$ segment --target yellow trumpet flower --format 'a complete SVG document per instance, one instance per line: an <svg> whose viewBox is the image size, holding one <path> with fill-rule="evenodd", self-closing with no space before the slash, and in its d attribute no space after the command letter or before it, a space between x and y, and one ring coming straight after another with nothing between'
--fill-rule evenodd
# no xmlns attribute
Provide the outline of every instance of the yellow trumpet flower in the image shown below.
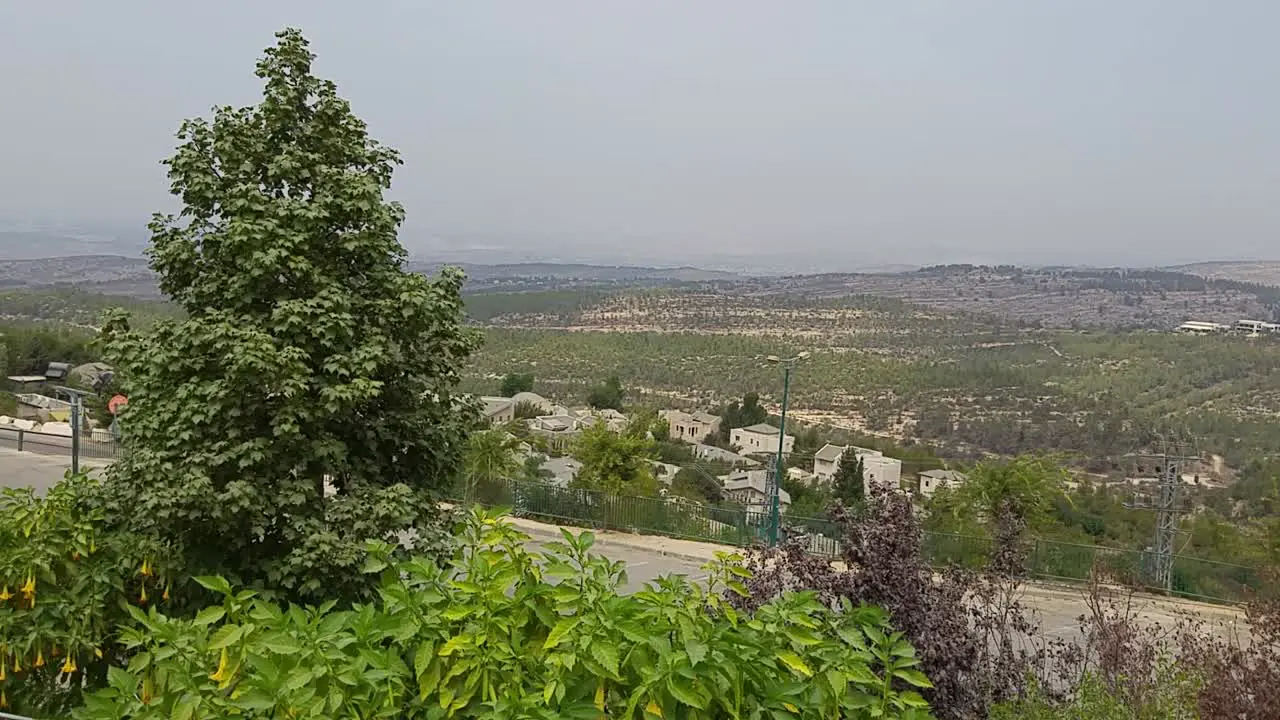
<svg viewBox="0 0 1280 720"><path fill-rule="evenodd" d="M6 583L0 591L0 602L5 602L12 598L13 596Z"/></svg>
<svg viewBox="0 0 1280 720"><path fill-rule="evenodd" d="M144 585L141 590L139 598L139 603L145 605L147 602L147 597L146 590Z"/></svg>
<svg viewBox="0 0 1280 720"><path fill-rule="evenodd" d="M149 704L154 696L153 682L151 676L148 674L144 679L142 690L141 699L142 703Z"/></svg>
<svg viewBox="0 0 1280 720"><path fill-rule="evenodd" d="M44 666L45 662L42 650L39 651L36 659L34 663L34 668L40 668Z"/></svg>
<svg viewBox="0 0 1280 720"><path fill-rule="evenodd" d="M28 600L33 601L36 593L36 581L33 574L29 573L28 577L23 585L20 589L21 592Z"/></svg>
<svg viewBox="0 0 1280 720"><path fill-rule="evenodd" d="M9 705L7 697L4 692L5 691L0 690L0 709L8 709Z"/></svg>
<svg viewBox="0 0 1280 720"><path fill-rule="evenodd" d="M20 657L17 655L14 656L13 673L19 673L23 672L22 668L20 664Z"/></svg>
<svg viewBox="0 0 1280 720"><path fill-rule="evenodd" d="M216 671L208 676L210 679L221 683L228 682L231 676L229 664L229 656L227 651L224 647L220 654L220 660Z"/></svg>
<svg viewBox="0 0 1280 720"><path fill-rule="evenodd" d="M144 559L141 567L140 574L145 577L152 575L152 570L148 559Z"/></svg>
<svg viewBox="0 0 1280 720"><path fill-rule="evenodd" d="M64 674L69 674L74 673L78 669L73 656L69 654L66 659L61 668L61 672Z"/></svg>
<svg viewBox="0 0 1280 720"><path fill-rule="evenodd" d="M7 663L6 659L0 656L0 682L5 681L7 676L6 673L7 667Z"/></svg>

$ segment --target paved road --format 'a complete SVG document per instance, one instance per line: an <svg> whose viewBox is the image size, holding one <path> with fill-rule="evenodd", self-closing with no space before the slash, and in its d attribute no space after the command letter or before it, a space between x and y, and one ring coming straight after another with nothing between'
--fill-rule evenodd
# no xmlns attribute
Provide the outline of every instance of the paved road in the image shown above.
<svg viewBox="0 0 1280 720"><path fill-rule="evenodd" d="M63 478L70 467L70 458L65 455L46 455L0 447L0 487L31 487L42 493ZM105 462L98 460L82 461L82 469L88 472L100 472Z"/></svg>

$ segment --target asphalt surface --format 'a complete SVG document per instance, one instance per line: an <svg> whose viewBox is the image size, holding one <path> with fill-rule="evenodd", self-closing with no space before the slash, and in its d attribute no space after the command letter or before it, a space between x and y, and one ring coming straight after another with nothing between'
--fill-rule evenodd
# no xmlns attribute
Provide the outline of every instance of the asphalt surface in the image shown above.
<svg viewBox="0 0 1280 720"><path fill-rule="evenodd" d="M62 479L71 467L70 458L66 454L48 455L16 450L0 446L0 487L11 487L16 488L31 487L42 493ZM100 472L105 461L87 459L82 462L82 470L89 473Z"/></svg>

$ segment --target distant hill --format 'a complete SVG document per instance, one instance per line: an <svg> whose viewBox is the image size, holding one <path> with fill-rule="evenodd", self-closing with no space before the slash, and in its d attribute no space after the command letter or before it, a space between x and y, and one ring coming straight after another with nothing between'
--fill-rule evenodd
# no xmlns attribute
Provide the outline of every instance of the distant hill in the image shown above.
<svg viewBox="0 0 1280 720"><path fill-rule="evenodd" d="M22 230L0 229L0 261L33 260L79 256L140 256L145 244L141 241L130 241L107 235L39 230Z"/></svg>
<svg viewBox="0 0 1280 720"><path fill-rule="evenodd" d="M409 268L419 272L433 272L446 264L461 267L472 281L484 281L502 278L514 278L610 282L648 280L659 280L677 282L698 282L740 279L740 275L728 272L687 267L664 268L631 266L615 266L569 263L516 263L506 264L446 263L438 261L410 261Z"/></svg>
<svg viewBox="0 0 1280 720"><path fill-rule="evenodd" d="M468 291L546 289L560 287L607 286L622 284L655 285L685 282L701 282L741 279L732 273L686 267L664 268L545 263L523 263L503 265L460 263L460 267L468 274ZM0 289L34 288L58 286L74 286L84 291L141 298L159 298L156 280L145 259L115 255L74 255L31 259L0 259ZM438 262L411 261L408 268L417 272L435 272L442 264Z"/></svg>
<svg viewBox="0 0 1280 720"><path fill-rule="evenodd" d="M1280 286L1280 261L1217 261L1175 266L1167 269L1213 279L1222 279L1276 286Z"/></svg>

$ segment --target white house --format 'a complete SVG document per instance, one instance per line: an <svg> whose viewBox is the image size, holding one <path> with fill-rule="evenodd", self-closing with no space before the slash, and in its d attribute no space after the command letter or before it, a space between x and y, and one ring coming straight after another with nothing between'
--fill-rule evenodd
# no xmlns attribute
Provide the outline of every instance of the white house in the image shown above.
<svg viewBox="0 0 1280 720"><path fill-rule="evenodd" d="M726 496L733 501L742 504L749 512L770 512L771 506L768 490L767 470L739 470L721 478ZM780 511L791 505L791 496L783 489L779 487L778 492Z"/></svg>
<svg viewBox="0 0 1280 720"><path fill-rule="evenodd" d="M920 486L919 491L922 496L927 498L932 496L939 488L957 488L967 480L967 476L957 471L951 470L928 470L919 473Z"/></svg>
<svg viewBox="0 0 1280 720"><path fill-rule="evenodd" d="M730 444L741 449L743 454L764 453L776 453L778 449L778 440L780 432L778 428L764 423L730 430ZM783 436L782 450L784 455L792 452L795 440L794 436L790 435Z"/></svg>
<svg viewBox="0 0 1280 720"><path fill-rule="evenodd" d="M863 462L864 491L869 496L874 488L890 490L897 490L900 486L902 465L900 460L885 456L880 452L875 450L853 446L849 446L846 450L846 455L843 461L847 461L848 454L852 453L853 457Z"/></svg>
<svg viewBox="0 0 1280 720"><path fill-rule="evenodd" d="M813 473L820 482L831 483L839 466L840 460L847 448L827 443L815 453L814 460Z"/></svg>
<svg viewBox="0 0 1280 720"><path fill-rule="evenodd" d="M480 398L482 405L482 417L492 426L502 425L515 419L515 403L511 398L491 396L485 396Z"/></svg>
<svg viewBox="0 0 1280 720"><path fill-rule="evenodd" d="M692 444L699 444L709 435L719 432L721 420L718 416L703 412L688 413L677 410L664 411L662 416L668 421L671 439Z"/></svg>

